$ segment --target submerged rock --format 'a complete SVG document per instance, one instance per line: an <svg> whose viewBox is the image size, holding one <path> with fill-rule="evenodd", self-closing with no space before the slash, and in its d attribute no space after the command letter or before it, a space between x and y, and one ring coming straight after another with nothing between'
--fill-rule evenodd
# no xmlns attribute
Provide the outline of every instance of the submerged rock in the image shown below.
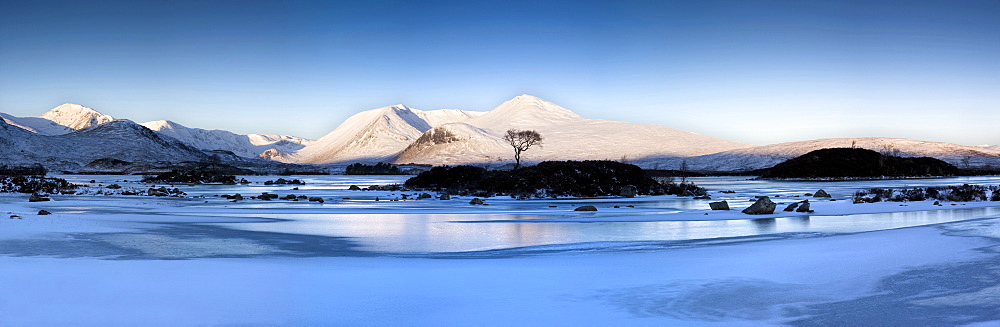
<svg viewBox="0 0 1000 327"><path fill-rule="evenodd" d="M769 199L769 197L765 196L760 198L753 204L749 207L743 210L742 213L755 215L758 214L773 214L775 209L777 205Z"/></svg>
<svg viewBox="0 0 1000 327"><path fill-rule="evenodd" d="M730 210L730 208L727 201L723 200L724 201L714 202L710 202L709 205L712 211L713 210Z"/></svg>
<svg viewBox="0 0 1000 327"><path fill-rule="evenodd" d="M586 206L581 206L574 209L574 211L598 211L598 209L597 208L593 206L588 205Z"/></svg>

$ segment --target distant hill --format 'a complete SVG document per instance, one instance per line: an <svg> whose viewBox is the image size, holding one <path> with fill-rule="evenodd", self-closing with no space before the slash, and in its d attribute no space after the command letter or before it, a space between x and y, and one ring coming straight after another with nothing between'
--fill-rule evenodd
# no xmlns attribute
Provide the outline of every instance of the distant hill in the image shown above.
<svg viewBox="0 0 1000 327"><path fill-rule="evenodd" d="M836 138L791 142L737 149L711 154L686 158L672 158L657 160L653 162L636 162L641 166L662 169L679 169L682 163L686 164L687 170L704 171L749 171L771 167L784 161L797 157L815 150L833 148L861 148L902 157L930 157L940 159L961 168L990 167L1000 167L1000 149L958 145L950 143L923 141L900 138L866 137L864 138Z"/></svg>
<svg viewBox="0 0 1000 327"><path fill-rule="evenodd" d="M855 148L830 148L816 150L759 171L761 178L869 178L884 177L913 177L936 176L952 176L959 173L959 169L953 165L938 159L927 157L899 157L882 154L871 150Z"/></svg>

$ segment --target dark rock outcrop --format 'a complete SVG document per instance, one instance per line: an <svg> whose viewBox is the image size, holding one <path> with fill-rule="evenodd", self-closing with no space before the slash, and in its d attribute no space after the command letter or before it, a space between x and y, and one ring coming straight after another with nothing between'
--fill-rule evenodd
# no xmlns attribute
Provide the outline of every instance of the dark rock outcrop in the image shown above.
<svg viewBox="0 0 1000 327"><path fill-rule="evenodd" d="M769 197L764 196L759 198L756 202L749 207L743 210L742 213L747 214L755 215L762 214L773 214L775 209L777 205L768 198Z"/></svg>
<svg viewBox="0 0 1000 327"><path fill-rule="evenodd" d="M730 208L727 201L723 200L725 201L714 202L710 202L709 205L712 211L713 210L730 210Z"/></svg>

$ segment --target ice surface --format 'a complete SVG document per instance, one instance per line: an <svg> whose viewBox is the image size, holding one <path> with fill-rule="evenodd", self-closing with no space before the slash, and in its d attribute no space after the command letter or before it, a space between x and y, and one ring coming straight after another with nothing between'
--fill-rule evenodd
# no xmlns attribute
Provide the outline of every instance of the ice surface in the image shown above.
<svg viewBox="0 0 1000 327"><path fill-rule="evenodd" d="M670 218L704 211L703 201L668 197L533 200L487 199L488 206L469 206L462 200L374 201L374 196L400 196L389 192L347 191L349 185L383 184L401 178L393 176L295 176L308 182L299 189L263 184L183 186L193 198L157 198L106 196L67 197L54 195L51 202L27 203L22 195L0 195L0 326L74 325L129 326L264 325L438 326L443 325L630 325L643 326L684 325L722 326L759 325L938 325L985 324L1000 320L1000 303L996 302L1000 280L1000 216L984 203L905 212L864 213L869 208L894 209L835 201L814 208L839 213L799 217L689 221ZM725 195L745 199L759 193L788 196L815 191L812 183L742 181L716 178L695 181L736 192ZM467 239L509 240L479 251L435 252L381 251L376 244L434 244L454 242L464 233ZM257 194L261 192L315 194L332 200L326 203L245 201L237 204L211 196L226 193ZM593 217L656 216L658 221L581 224L570 207L584 204L603 206ZM818 232L826 221L844 220L870 232ZM839 182L823 187L838 198L870 182ZM747 228L747 235L715 236L680 227L682 223L708 231ZM118 182L127 176L67 176L77 181ZM962 184L969 178L915 181L924 184ZM549 244L515 243L534 239L557 240ZM786 225L804 227L803 232L782 232ZM47 217L33 214L41 208L55 212ZM618 212L608 205L635 204ZM995 178L977 178L974 182L996 182ZM933 220L906 215L938 215ZM253 183L274 177L251 176ZM575 241L603 234L589 242Z"/></svg>

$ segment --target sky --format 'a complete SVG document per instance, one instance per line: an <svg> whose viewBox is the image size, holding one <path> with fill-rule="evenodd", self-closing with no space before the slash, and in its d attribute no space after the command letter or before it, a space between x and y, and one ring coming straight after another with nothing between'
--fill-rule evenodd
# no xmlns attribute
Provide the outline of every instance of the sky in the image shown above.
<svg viewBox="0 0 1000 327"><path fill-rule="evenodd" d="M520 94L536 95L587 117L658 125L757 145L835 137L897 137L971 145L1000 144L1000 1L343 1L0 1L0 112L33 117L63 103L78 103L112 116L141 122L168 119L190 127L320 138L356 112L402 103L417 110L456 109L486 111Z"/></svg>

